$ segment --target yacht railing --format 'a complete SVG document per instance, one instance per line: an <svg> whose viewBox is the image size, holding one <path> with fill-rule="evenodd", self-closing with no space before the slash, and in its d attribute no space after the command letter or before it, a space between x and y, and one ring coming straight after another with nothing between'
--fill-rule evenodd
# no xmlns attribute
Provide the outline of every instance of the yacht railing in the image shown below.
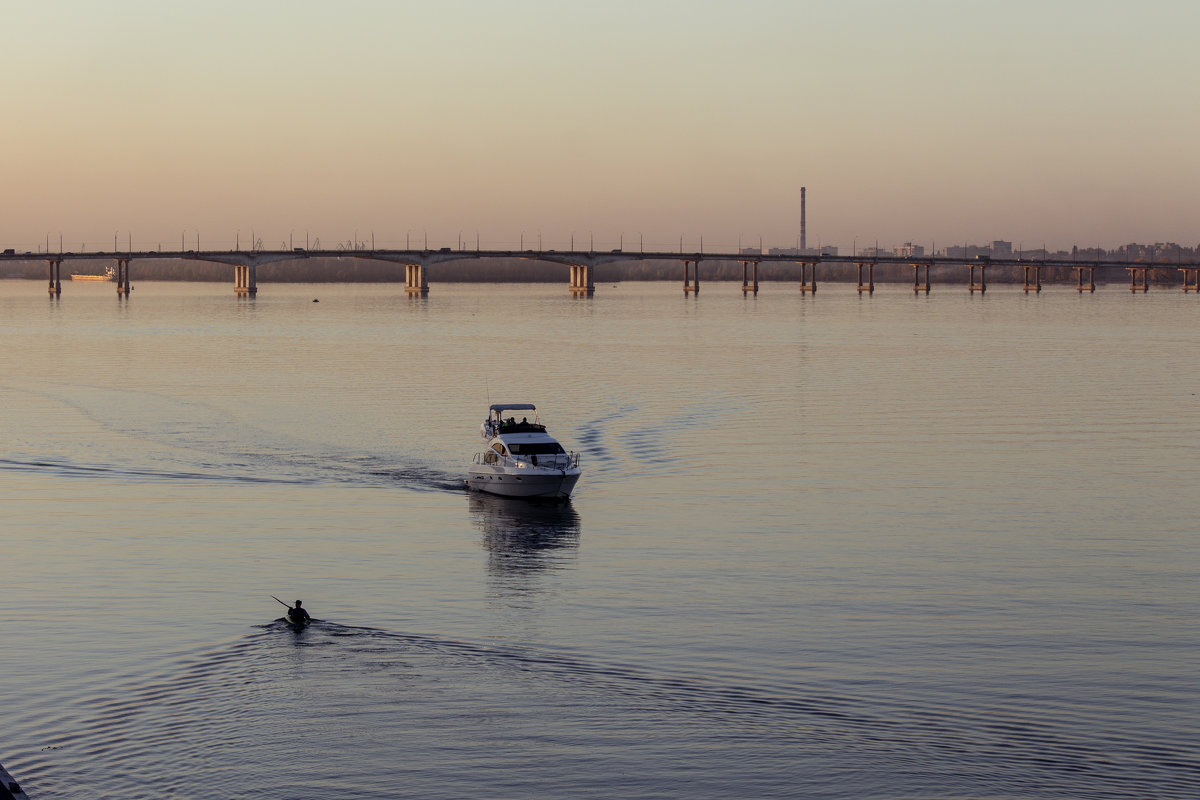
<svg viewBox="0 0 1200 800"><path fill-rule="evenodd" d="M563 453L556 454L536 455L536 465L532 460L535 456L502 456L493 451L477 452L472 463L507 467L532 466L558 469L579 468L580 454L575 451L567 451ZM489 454L495 455L495 459L490 461L486 459Z"/></svg>

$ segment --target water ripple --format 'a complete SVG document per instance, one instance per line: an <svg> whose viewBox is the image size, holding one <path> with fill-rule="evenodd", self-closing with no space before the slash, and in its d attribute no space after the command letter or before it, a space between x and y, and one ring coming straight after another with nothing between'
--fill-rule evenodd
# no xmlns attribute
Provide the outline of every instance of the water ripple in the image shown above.
<svg viewBox="0 0 1200 800"><path fill-rule="evenodd" d="M240 762L265 765L256 775L238 775L227 797L310 797L278 793L289 777L327 773L347 788L342 796L385 797L371 788L405 775L402 765L374 758L390 736L402 737L409 722L465 732L460 716L498 715L507 721L494 730L477 731L475 747L506 749L508 735L524 731L551 707L556 715L576 718L576 735L593 748L618 754L627 734L668 753L675 746L743 742L739 749L793 749L797 759L812 754L856 764L867 758L878 769L906 775L906 785L925 774L979 796L985 789L1031 796L1120 797L1152 784L1158 797L1190 797L1200 773L1195 746L1146 741L1113 731L1082 741L1074 728L994 707L919 706L803 687L762 687L739 685L696 674L666 674L641 667L515 645L473 642L319 622L298 633L275 621L234 642L165 663L155 675L128 678L82 692L76 720L25 720L23 727L41 728L51 749L21 763L30 776L59 786L102 778L111 797L159 798L167 788L180 796L203 796L195 787L219 785L224 755L236 748ZM294 750L341 754L341 763L304 766ZM434 734L417 758L438 760L449 742ZM482 672L498 706L475 688ZM536 753L547 747L520 734L525 747ZM465 791L473 787L442 774L440 780ZM87 776L70 766L87 763ZM524 696L523 705L500 697ZM617 721L631 731L610 728Z"/></svg>

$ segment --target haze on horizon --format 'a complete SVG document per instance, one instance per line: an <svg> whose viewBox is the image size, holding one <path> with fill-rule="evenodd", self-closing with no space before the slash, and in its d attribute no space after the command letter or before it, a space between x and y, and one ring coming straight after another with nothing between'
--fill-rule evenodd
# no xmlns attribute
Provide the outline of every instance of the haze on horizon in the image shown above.
<svg viewBox="0 0 1200 800"><path fill-rule="evenodd" d="M566 244L674 249L683 236L687 247L793 246L799 235L799 189L808 187L808 244L947 244L1009 239L1028 248L1199 241L1200 149L1193 144L1200 117L1193 84L1200 71L1200 4L1162 0L1140 3L1070 0L954 1L654 0L479 2L158 2L6 3L6 41L0 52L4 181L0 246L33 249L48 237L69 249L110 247L114 236L139 248L188 246L229 247L253 233L269 247L320 237L322 247L374 237L378 246L481 244L486 248Z"/></svg>

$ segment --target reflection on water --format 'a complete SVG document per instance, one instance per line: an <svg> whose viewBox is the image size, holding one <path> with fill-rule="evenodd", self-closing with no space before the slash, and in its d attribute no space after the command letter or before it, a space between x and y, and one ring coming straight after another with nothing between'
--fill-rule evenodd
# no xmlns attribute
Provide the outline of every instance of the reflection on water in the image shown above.
<svg viewBox="0 0 1200 800"><path fill-rule="evenodd" d="M495 496L472 491L469 495L469 506L474 524L483 532L483 543L489 554L489 570L494 574L519 575L554 567L560 563L564 554L573 554L578 545L581 527L579 515L569 503L549 503Z"/></svg>

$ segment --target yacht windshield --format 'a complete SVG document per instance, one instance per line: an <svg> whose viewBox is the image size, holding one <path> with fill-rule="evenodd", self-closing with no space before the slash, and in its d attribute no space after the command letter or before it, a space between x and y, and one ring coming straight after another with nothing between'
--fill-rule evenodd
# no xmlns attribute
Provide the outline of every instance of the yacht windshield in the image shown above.
<svg viewBox="0 0 1200 800"><path fill-rule="evenodd" d="M556 442L536 442L534 443L510 443L510 450L513 455L539 455L560 454L565 452L561 445Z"/></svg>

